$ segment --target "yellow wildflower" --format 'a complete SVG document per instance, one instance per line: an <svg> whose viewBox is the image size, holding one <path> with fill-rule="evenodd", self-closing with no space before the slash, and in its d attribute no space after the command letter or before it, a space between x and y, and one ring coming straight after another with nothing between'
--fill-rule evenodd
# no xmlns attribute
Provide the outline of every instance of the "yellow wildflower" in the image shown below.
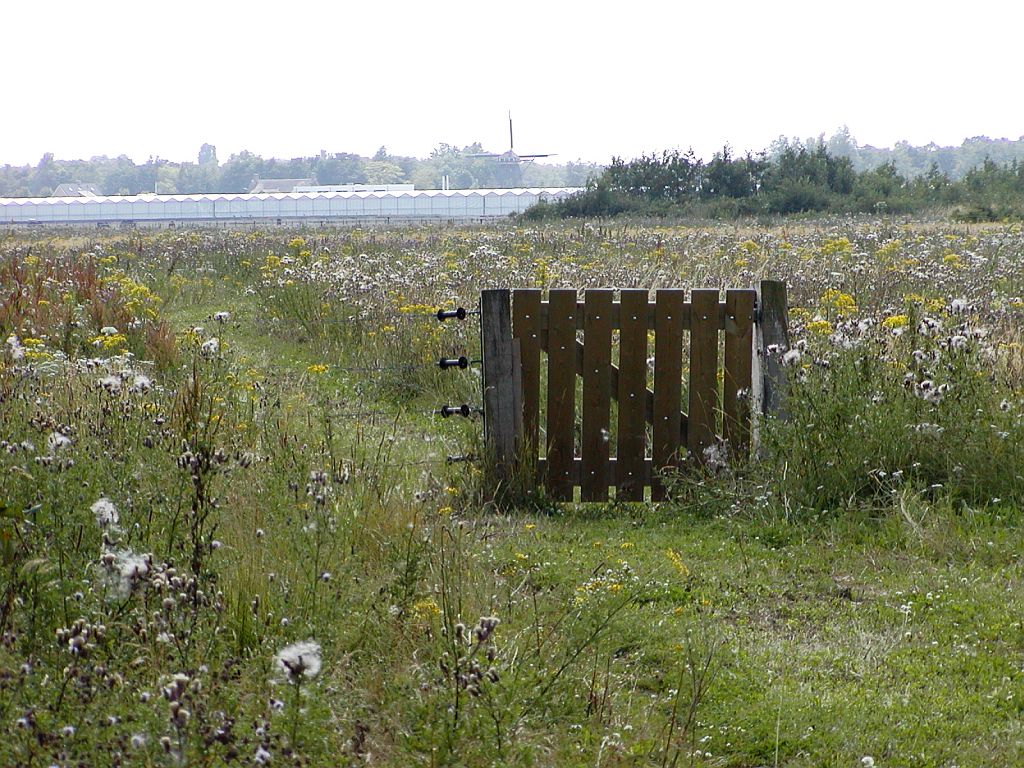
<svg viewBox="0 0 1024 768"><path fill-rule="evenodd" d="M831 323L826 320L819 319L809 322L806 327L809 332L822 335L827 335L831 333L833 329Z"/></svg>
<svg viewBox="0 0 1024 768"><path fill-rule="evenodd" d="M671 548L668 548L665 553L669 561L675 570L684 578L688 577L690 574L690 570L687 566L678 552Z"/></svg>
<svg viewBox="0 0 1024 768"><path fill-rule="evenodd" d="M905 327L909 322L909 315L901 314L899 315L893 315L886 318L882 323L883 327L891 329Z"/></svg>

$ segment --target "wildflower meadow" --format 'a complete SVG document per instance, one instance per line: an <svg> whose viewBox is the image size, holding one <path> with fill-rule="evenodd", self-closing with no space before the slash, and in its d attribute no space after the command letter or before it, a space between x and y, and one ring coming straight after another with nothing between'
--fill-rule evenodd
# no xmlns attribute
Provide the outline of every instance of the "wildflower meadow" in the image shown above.
<svg viewBox="0 0 1024 768"><path fill-rule="evenodd" d="M1020 507L1024 497L1024 232L1019 225L962 224L875 216L810 219L775 225L540 224L171 230L12 230L0 234L0 766L191 765L986 766L1024 763L1024 604ZM791 340L776 353L786 374L783 410L760 421L756 456L731 457L667 477L670 501L555 505L532 483L496 498L485 481L476 307L482 288L753 288L762 277L787 281ZM439 407L466 403L468 416L440 417ZM471 314L439 323L435 313L459 306ZM467 365L441 369L437 360L462 358Z"/></svg>

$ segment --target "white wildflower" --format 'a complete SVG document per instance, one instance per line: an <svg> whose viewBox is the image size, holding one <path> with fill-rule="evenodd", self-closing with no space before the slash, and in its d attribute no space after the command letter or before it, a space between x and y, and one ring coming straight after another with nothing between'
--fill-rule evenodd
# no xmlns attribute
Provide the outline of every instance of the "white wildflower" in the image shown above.
<svg viewBox="0 0 1024 768"><path fill-rule="evenodd" d="M219 323L224 324L230 321L231 317L230 312L225 311L221 311L214 314L213 317L214 321Z"/></svg>
<svg viewBox="0 0 1024 768"><path fill-rule="evenodd" d="M132 388L137 392L146 392L152 388L152 380L143 374L136 374L134 379Z"/></svg>
<svg viewBox="0 0 1024 768"><path fill-rule="evenodd" d="M102 497L91 505L90 509L96 518L97 524L101 527L115 527L119 521L119 513L114 503L108 497Z"/></svg>
<svg viewBox="0 0 1024 768"><path fill-rule="evenodd" d="M289 683L299 683L302 677L313 678L319 673L321 666L321 649L319 644L314 641L302 641L287 646L281 649L274 658L275 663Z"/></svg>
<svg viewBox="0 0 1024 768"><path fill-rule="evenodd" d="M960 351L965 350L968 344L968 339L962 335L955 335L948 339L948 346L951 350Z"/></svg>
<svg viewBox="0 0 1024 768"><path fill-rule="evenodd" d="M257 748L254 757L254 762L259 765L269 764L272 760L271 753L261 746Z"/></svg>
<svg viewBox="0 0 1024 768"><path fill-rule="evenodd" d="M107 336L113 336L118 334L118 328L111 326L106 326L100 329L100 335Z"/></svg>
<svg viewBox="0 0 1024 768"><path fill-rule="evenodd" d="M110 596L114 599L125 599L130 595L137 581L145 576L149 571L150 556L138 554L130 550L119 550L105 552L101 560L107 571L107 585Z"/></svg>
<svg viewBox="0 0 1024 768"><path fill-rule="evenodd" d="M200 352L204 357L211 357L217 354L219 350L219 339L215 337L208 340L201 345Z"/></svg>
<svg viewBox="0 0 1024 768"><path fill-rule="evenodd" d="M782 364L787 367L793 367L799 364L802 356L799 350L791 349L783 354L782 359Z"/></svg>
<svg viewBox="0 0 1024 768"><path fill-rule="evenodd" d="M716 474L728 469L728 446L723 440L716 440L703 450L704 465L707 470Z"/></svg>
<svg viewBox="0 0 1024 768"><path fill-rule="evenodd" d="M51 454L64 448L70 445L72 441L71 439L59 432L52 432L47 439L47 445Z"/></svg>
<svg viewBox="0 0 1024 768"><path fill-rule="evenodd" d="M120 377L116 375L108 375L98 380L97 384L106 391L113 394L120 392L122 384Z"/></svg>
<svg viewBox="0 0 1024 768"><path fill-rule="evenodd" d="M22 346L18 337L13 333L6 339L6 345L9 347L12 360L19 361L23 359L25 355L24 347Z"/></svg>

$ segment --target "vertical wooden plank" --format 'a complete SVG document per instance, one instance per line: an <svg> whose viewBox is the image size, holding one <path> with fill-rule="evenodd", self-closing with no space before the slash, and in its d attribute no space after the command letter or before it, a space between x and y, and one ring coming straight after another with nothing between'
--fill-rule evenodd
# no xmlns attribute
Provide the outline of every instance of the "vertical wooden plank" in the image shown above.
<svg viewBox="0 0 1024 768"><path fill-rule="evenodd" d="M688 448L690 452L690 461L699 464L704 462L704 450L714 443L716 428L718 353L718 314L719 292L715 289L694 289L691 298L689 377L688 420Z"/></svg>
<svg viewBox="0 0 1024 768"><path fill-rule="evenodd" d="M524 439L524 449L535 455L538 444L539 418L541 291L534 289L513 291L513 337L520 341L523 407Z"/></svg>
<svg viewBox="0 0 1024 768"><path fill-rule="evenodd" d="M754 314L756 291L729 289L726 294L726 326L723 397L723 435L734 455L747 457L750 447Z"/></svg>
<svg viewBox="0 0 1024 768"><path fill-rule="evenodd" d="M575 451L575 402L577 367L576 360L576 290L550 290L548 306L548 361L546 469L545 484L552 498L559 501L572 501L574 485L572 474Z"/></svg>
<svg viewBox="0 0 1024 768"><path fill-rule="evenodd" d="M759 428L762 415L770 413L779 418L786 418L782 395L785 390L785 370L781 364L781 356L789 345L787 285L782 281L762 280L758 288L755 315L755 351L752 376L752 400L751 451L756 456L759 450Z"/></svg>
<svg viewBox="0 0 1024 768"><path fill-rule="evenodd" d="M611 315L613 292L607 289L586 290L584 316L584 345L583 378L581 501L606 501L611 480L609 457L611 335L612 329Z"/></svg>
<svg viewBox="0 0 1024 768"><path fill-rule="evenodd" d="M663 500L666 496L664 484L656 477L657 471L677 464L680 450L682 343L684 291L675 289L663 289L656 292L655 329L654 414L652 456L652 499L656 501Z"/></svg>
<svg viewBox="0 0 1024 768"><path fill-rule="evenodd" d="M759 321L757 327L757 344L761 373L761 412L784 418L783 395L785 388L785 371L781 363L782 354L788 349L789 341L788 329L787 286L783 281L763 280L760 284L758 299ZM770 353L770 349L775 349L775 354Z"/></svg>
<svg viewBox="0 0 1024 768"><path fill-rule="evenodd" d="M646 455L646 439L647 324L648 292L644 290L621 290L619 328L620 326L618 389L617 393L618 415L616 458L616 473L617 499L642 501L644 496L644 466Z"/></svg>
<svg viewBox="0 0 1024 768"><path fill-rule="evenodd" d="M513 425L515 438L515 459L517 466L521 466L524 456L524 433L523 408L521 348L520 339L512 338L512 362L513 380L512 384L513 402ZM531 456L531 463L535 459Z"/></svg>
<svg viewBox="0 0 1024 768"><path fill-rule="evenodd" d="M516 373L514 369L513 344L511 323L510 292L506 289L484 290L481 295L481 335L484 411L485 421L485 443L493 461L494 482L499 485L511 477L517 448L516 417L516 403L521 401L520 396L515 390Z"/></svg>

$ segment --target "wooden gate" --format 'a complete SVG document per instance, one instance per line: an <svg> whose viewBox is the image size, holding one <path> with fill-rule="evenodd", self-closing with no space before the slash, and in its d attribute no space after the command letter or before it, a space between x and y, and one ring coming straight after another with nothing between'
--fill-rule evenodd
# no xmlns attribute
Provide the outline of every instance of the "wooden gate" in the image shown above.
<svg viewBox="0 0 1024 768"><path fill-rule="evenodd" d="M748 453L751 445L752 413L773 397L771 382L779 370L762 371L763 350L771 343L785 343L785 284L765 281L760 290L730 289L723 294L713 289L682 290L657 289L652 302L648 290L588 289L580 302L576 290L550 290L546 300L540 290L515 290L510 297L507 290L484 291L481 297L485 435L502 477L522 465L536 465L537 477L554 500L571 501L578 485L581 501L606 501L613 486L618 500L643 500L648 486L653 500L665 499L660 470ZM689 333L687 362L684 368L684 334ZM685 378L686 408L682 411Z"/></svg>

